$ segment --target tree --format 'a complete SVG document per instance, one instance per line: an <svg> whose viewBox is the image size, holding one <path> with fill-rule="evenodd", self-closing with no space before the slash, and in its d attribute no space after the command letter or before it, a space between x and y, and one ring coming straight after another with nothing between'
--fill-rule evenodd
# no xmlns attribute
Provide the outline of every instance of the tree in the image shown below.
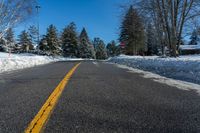
<svg viewBox="0 0 200 133"><path fill-rule="evenodd" d="M156 38L155 32L153 31L155 31L151 23L148 24L147 33L146 32L147 36L146 34L147 38L147 43L146 41L147 45L147 55L157 55L158 53L158 47L156 43L157 43L155 38Z"/></svg>
<svg viewBox="0 0 200 133"><path fill-rule="evenodd" d="M160 27L163 35L165 42L168 44L168 48L170 49L170 54L175 57L179 54L177 52L178 50L181 42L181 38L183 33L183 30L187 23L197 18L200 14L200 10L199 6L200 2L199 0L140 0L134 3L138 9L139 8L142 13L143 11L143 15L147 17L153 21L155 26Z"/></svg>
<svg viewBox="0 0 200 133"><path fill-rule="evenodd" d="M108 58L106 48L104 43L100 38L99 41L97 44L95 49L96 53L96 59L103 60L107 59Z"/></svg>
<svg viewBox="0 0 200 133"><path fill-rule="evenodd" d="M29 27L28 32L30 36L32 44L34 45L38 44L38 38L37 40L38 36L38 32L39 32L36 26L33 25Z"/></svg>
<svg viewBox="0 0 200 133"><path fill-rule="evenodd" d="M200 38L199 37L196 29L194 29L190 38L191 40L189 43L189 45L197 45L200 40Z"/></svg>
<svg viewBox="0 0 200 133"><path fill-rule="evenodd" d="M116 46L116 42L114 41L112 41L109 43L108 44L106 47L108 56L111 57L113 57L119 55L119 48Z"/></svg>
<svg viewBox="0 0 200 133"><path fill-rule="evenodd" d="M60 55L61 53L61 47L59 41L56 27L54 25L50 25L47 29L46 39L50 54L55 55Z"/></svg>
<svg viewBox="0 0 200 133"><path fill-rule="evenodd" d="M62 45L63 55L66 57L78 57L78 38L76 30L76 26L75 23L71 22L73 23L71 23L65 28L64 28L61 39Z"/></svg>
<svg viewBox="0 0 200 133"><path fill-rule="evenodd" d="M27 31L24 30L24 32L23 30L19 36L19 41L18 39L20 46L21 44L21 50L25 52L28 52L29 50L33 50L34 48L32 44L31 43L31 39Z"/></svg>
<svg viewBox="0 0 200 133"><path fill-rule="evenodd" d="M94 47L91 43L89 39L88 35L85 28L84 27L79 37L79 43L80 41L79 50L79 57L84 58L95 58L95 54Z"/></svg>
<svg viewBox="0 0 200 133"><path fill-rule="evenodd" d="M6 31L5 36L5 42L7 50L5 50L10 52L14 50L15 48L15 44L14 33L12 29L13 28L10 28Z"/></svg>
<svg viewBox="0 0 200 133"><path fill-rule="evenodd" d="M41 40L38 46L38 49L42 51L42 54L48 54L50 49L48 46L47 40L45 35L44 35Z"/></svg>
<svg viewBox="0 0 200 133"><path fill-rule="evenodd" d="M142 21L139 15L135 9L134 10L133 6L130 6L130 7L127 12L124 18L120 28L120 39L119 37L120 42L125 43L125 50L127 55L135 55L140 54L143 50L144 52L144 29Z"/></svg>
<svg viewBox="0 0 200 133"><path fill-rule="evenodd" d="M0 3L0 19L1 17L0 26L0 38L2 38L5 34L8 29L13 27L29 18L34 12L35 11L35 7L36 1L34 0L1 0Z"/></svg>

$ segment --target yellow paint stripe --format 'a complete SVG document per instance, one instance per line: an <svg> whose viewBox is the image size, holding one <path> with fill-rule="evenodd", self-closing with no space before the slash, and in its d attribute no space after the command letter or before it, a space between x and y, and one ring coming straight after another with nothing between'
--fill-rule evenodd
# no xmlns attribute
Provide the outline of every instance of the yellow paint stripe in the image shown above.
<svg viewBox="0 0 200 133"><path fill-rule="evenodd" d="M43 129L43 128L48 120L48 119L50 116L57 102L63 91L69 80L75 71L81 63L79 63L73 67L67 74L64 78L55 89L46 101L38 113L35 117L31 122L25 131L25 133L40 133Z"/></svg>

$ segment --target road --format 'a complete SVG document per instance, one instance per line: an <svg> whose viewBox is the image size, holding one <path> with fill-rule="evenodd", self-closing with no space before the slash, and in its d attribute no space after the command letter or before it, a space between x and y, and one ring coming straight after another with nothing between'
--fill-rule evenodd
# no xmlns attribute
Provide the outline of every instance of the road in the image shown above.
<svg viewBox="0 0 200 133"><path fill-rule="evenodd" d="M145 79L140 75L135 73L131 73L126 70L104 62L95 62L89 61L87 62L82 62L75 71L64 88L64 89L55 106L50 114L42 129L43 132L48 133L118 133L196 133L200 132L200 96L193 91L186 91L155 82L151 79ZM24 132L35 117L41 108L52 93L65 76L78 62L58 62L50 64L3 74L0 75L0 133L17 133Z"/></svg>

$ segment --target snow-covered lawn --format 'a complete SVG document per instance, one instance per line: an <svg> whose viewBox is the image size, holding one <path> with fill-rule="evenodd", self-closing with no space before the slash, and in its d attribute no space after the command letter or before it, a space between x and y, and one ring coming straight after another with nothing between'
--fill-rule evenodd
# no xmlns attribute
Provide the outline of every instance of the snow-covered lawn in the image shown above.
<svg viewBox="0 0 200 133"><path fill-rule="evenodd" d="M110 60L109 58L109 62L115 63L128 66L134 68L143 70L158 74L165 77L180 80L190 82L197 84L200 84L200 55L182 56L181 56L177 58L161 58L157 56L148 56L150 57L144 56L128 56L122 55L120 56L111 58Z"/></svg>
<svg viewBox="0 0 200 133"><path fill-rule="evenodd" d="M79 60L83 60L81 59L73 59L69 58L55 57L41 56L30 54L13 54L9 55L8 53L1 53L0 51L0 73L9 71L14 70L26 68L35 66L39 65L46 64L53 62L62 61L68 61Z"/></svg>

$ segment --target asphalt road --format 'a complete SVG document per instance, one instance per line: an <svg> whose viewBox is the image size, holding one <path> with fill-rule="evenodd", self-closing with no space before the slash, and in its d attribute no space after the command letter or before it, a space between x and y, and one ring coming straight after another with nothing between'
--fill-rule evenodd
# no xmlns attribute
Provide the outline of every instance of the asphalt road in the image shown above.
<svg viewBox="0 0 200 133"><path fill-rule="evenodd" d="M118 68L116 66L102 62L94 62L82 62L73 75L62 94L57 104L44 128L44 133L119 133L200 133L200 97L195 91L186 91L155 82L153 80L143 78L140 74L131 73L124 69ZM19 133L24 131L43 105L53 91L66 74L77 62L60 62L22 70L9 73L0 74L0 133Z"/></svg>

